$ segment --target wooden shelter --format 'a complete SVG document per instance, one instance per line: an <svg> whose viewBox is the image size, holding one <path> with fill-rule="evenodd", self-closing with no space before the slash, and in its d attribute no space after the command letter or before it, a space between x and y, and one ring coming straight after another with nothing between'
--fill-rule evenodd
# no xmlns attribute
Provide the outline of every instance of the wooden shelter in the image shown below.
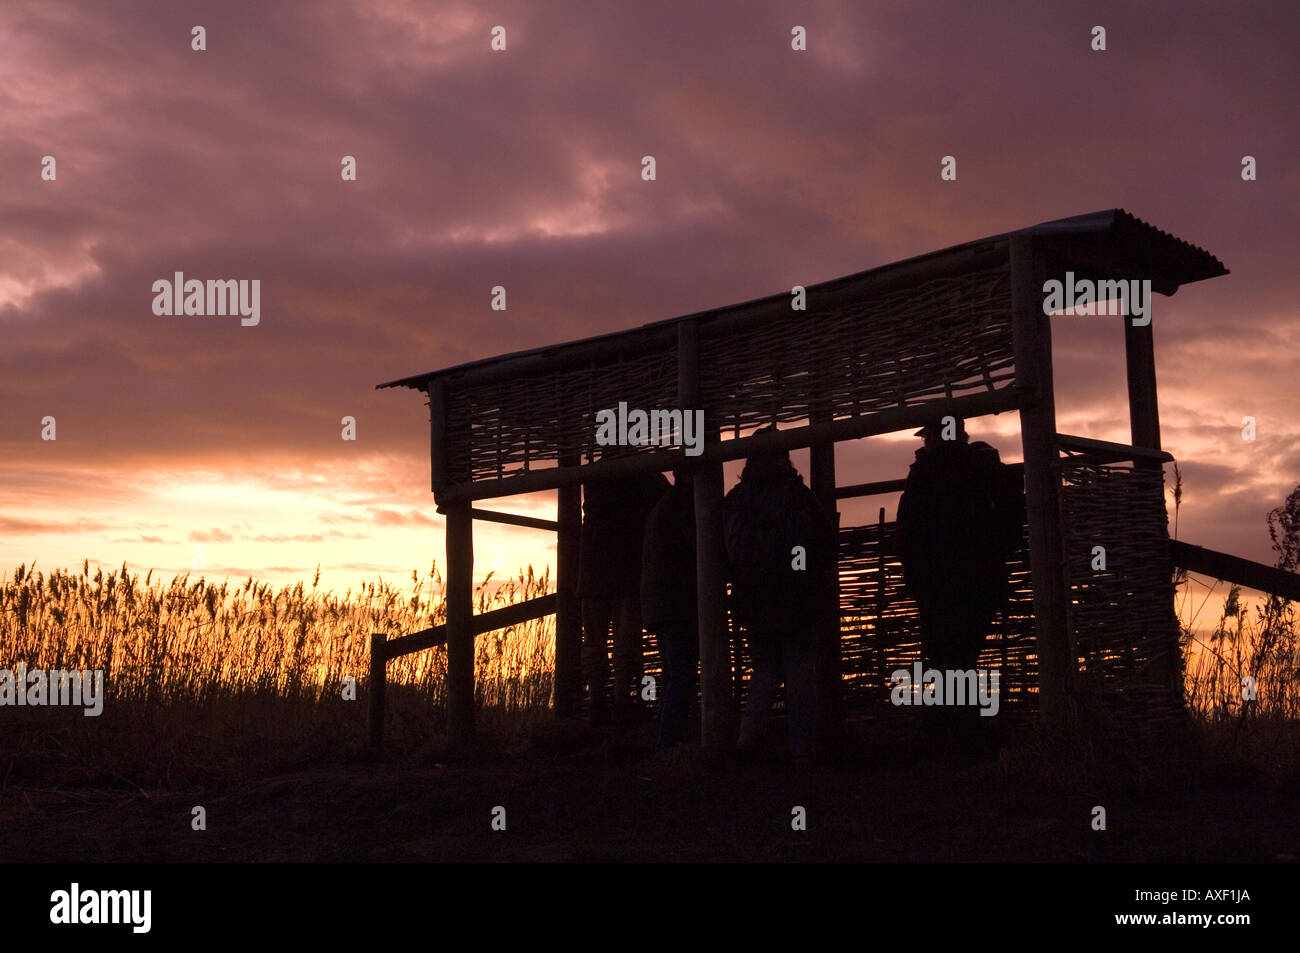
<svg viewBox="0 0 1300 953"><path fill-rule="evenodd" d="M664 471L681 464L695 469L703 738L707 745L727 746L734 730L733 669L726 604L722 536L723 463L765 448L811 448L810 485L832 512L838 499L898 491L903 481L841 486L836 480L835 443L918 427L948 414L962 419L1015 410L1020 415L1027 503L1026 552L1014 569L1017 592L985 651L1003 670L1003 697L1056 726L1067 720L1072 698L1142 699L1142 718L1181 707L1181 665L1164 497L1159 423L1151 329L1119 316L1091 319L1123 321L1132 443L1110 444L1056 432L1050 320L1043 309L1047 278L1148 279L1154 292L1172 296L1182 285L1228 273L1214 256L1117 209L1063 219L968 243L806 288L807 310L793 311L789 292L623 331L427 372L378 385L422 390L430 400L432 493L447 522L447 625L391 640L378 633L372 644L372 731L381 731L385 660L444 642L448 645L448 733L467 742L474 729L473 640L477 634L551 612L556 613L555 709L572 714L580 695L580 623L575 590L583 483L607 476ZM901 589L890 529L878 524L840 529L839 604L827 606L821 663L823 704L836 711L843 689L874 692L890 667L916 656L915 615ZM476 518L557 532L556 594L481 616L472 612L473 525ZM623 402L634 408L704 409L706 439L700 456L686 456L680 448L644 447L627 456L594 460L596 413ZM478 508L482 500L544 490L557 491L557 519L541 520ZM1107 547L1107 570L1092 569L1094 544ZM753 435L769 422L781 430Z"/></svg>

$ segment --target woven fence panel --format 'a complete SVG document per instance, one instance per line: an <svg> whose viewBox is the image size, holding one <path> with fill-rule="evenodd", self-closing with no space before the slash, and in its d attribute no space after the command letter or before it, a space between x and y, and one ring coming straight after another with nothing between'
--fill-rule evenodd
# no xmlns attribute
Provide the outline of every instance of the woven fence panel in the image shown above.
<svg viewBox="0 0 1300 953"><path fill-rule="evenodd" d="M921 657L917 607L905 591L892 523L843 528L840 532L839 575L841 597L843 674L847 701L860 703L888 701L891 673L900 668L908 668ZM1001 712L1013 717L1029 715L1036 707L1037 677L1031 580L1023 549L1008 560L1011 593L1008 601L992 621L978 667L999 671Z"/></svg>
<svg viewBox="0 0 1300 953"><path fill-rule="evenodd" d="M676 347L649 351L617 361L467 387L450 387L447 399L448 431L448 477L451 484L492 480L557 465L561 454L590 452L595 446L596 412L626 402L629 408L646 410L675 407L678 378Z"/></svg>
<svg viewBox="0 0 1300 953"><path fill-rule="evenodd" d="M763 424L807 422L814 404L837 420L990 389L1013 381L1009 268L1001 266L955 277L932 280L835 309L758 318L738 330L734 325L721 332L705 321L700 331L700 399L709 425L742 436ZM631 341L625 355L583 366L464 386L447 381L447 473L450 484L487 481L556 466L562 454L589 453L595 446L596 413L625 401L629 409L653 410L676 407L678 367L675 343L664 345L662 335L639 350Z"/></svg>
<svg viewBox="0 0 1300 953"><path fill-rule="evenodd" d="M701 336L701 396L710 423L740 436L768 423L806 421L814 409L837 420L991 389L1014 378L1009 269L1006 265L954 277L931 280L830 311L793 312L755 322L742 334L710 335L706 325Z"/></svg>
<svg viewBox="0 0 1300 953"><path fill-rule="evenodd" d="M1142 733L1155 721L1174 721L1182 708L1179 624L1174 608L1173 567L1169 549L1162 471L1122 465L1065 467L1062 494L1062 525L1069 590L1069 615L1079 667L1075 692L1088 712L1102 715L1107 724L1134 734ZM1094 568L1096 546L1104 547L1105 569Z"/></svg>

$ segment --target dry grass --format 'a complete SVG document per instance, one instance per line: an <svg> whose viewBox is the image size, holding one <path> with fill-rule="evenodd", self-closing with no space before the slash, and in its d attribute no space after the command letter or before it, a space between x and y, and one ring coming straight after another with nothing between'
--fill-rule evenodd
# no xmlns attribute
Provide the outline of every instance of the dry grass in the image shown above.
<svg viewBox="0 0 1300 953"><path fill-rule="evenodd" d="M62 780L167 785L361 749L365 733L365 690L370 632L383 631L394 637L445 622L444 585L435 565L423 578L413 571L409 591L381 581L340 596L301 584L276 590L250 579L234 588L179 576L166 585L122 571L90 574L85 562L80 573L57 569L48 575L22 567L0 580L0 667L104 669L107 695L103 716L89 720L77 709L7 708L9 727L25 727L0 774L8 781L54 775ZM553 616L480 636L475 644L479 722L490 731L520 730L549 711L553 660ZM418 744L442 730L446 650L437 648L396 659L388 665L395 744ZM531 567L500 583L486 578L475 594L479 612L546 594L550 589L549 572L537 576ZM343 678L356 679L356 701L343 700Z"/></svg>
<svg viewBox="0 0 1300 953"><path fill-rule="evenodd" d="M244 777L363 753L369 634L380 630L394 637L444 622L443 583L436 566L403 589L380 580L340 596L302 583L276 590L250 579L235 588L180 576L165 585L121 571L91 574L84 562L80 573L56 570L47 576L23 566L0 580L0 667L106 669L107 694L103 716L89 720L78 709L10 708L3 711L11 743L0 765L0 786L27 782L173 788ZM1234 588L1214 633L1196 637L1190 583L1182 587L1188 699L1216 755L1263 765L1299 763L1295 726L1300 710L1300 635L1293 606L1271 599L1250 610ZM550 714L554 649L553 616L480 636L476 641L477 722L486 734L510 744ZM444 726L445 649L432 649L390 661L387 737L392 750L411 752L437 746ZM549 571L537 576L531 567L502 582L486 579L476 592L477 613L551 592ZM1259 700L1243 703L1241 678L1254 677ZM356 679L356 701L343 700L343 678Z"/></svg>

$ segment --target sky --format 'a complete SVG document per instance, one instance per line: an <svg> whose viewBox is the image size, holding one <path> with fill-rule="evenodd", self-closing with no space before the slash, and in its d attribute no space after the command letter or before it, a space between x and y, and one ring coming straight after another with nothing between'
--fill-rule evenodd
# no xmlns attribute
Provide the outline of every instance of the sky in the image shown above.
<svg viewBox="0 0 1300 953"><path fill-rule="evenodd" d="M1300 481L1298 268L1300 168L1295 107L1300 8L1290 3L787 2L610 4L569 2L4 2L0 22L0 575L36 559L38 568L91 564L293 582L321 571L322 585L339 590L381 577L399 582L443 559L443 524L429 491L427 406L420 392L374 385L466 361L622 329L807 285L1044 221L1118 206L1218 256L1232 273L1156 299L1153 321L1163 440L1183 476L1178 538L1272 564L1265 517ZM1114 320L1055 317L1058 430L1128 442L1122 337ZM179 272L188 278L259 280L261 318L155 314L153 283ZM541 531L479 524L476 573L554 562L554 538ZM840 445L840 483L903 477L918 442L908 432ZM1015 414L969 421L970 433L1020 460ZM554 493L497 501L496 508L553 517ZM888 498L845 507L844 525L871 519ZM508 287L508 310L490 309L494 285ZM642 156L656 157L656 180L641 179ZM956 158L956 181L939 177L945 155ZM1242 181L1245 155L1256 157L1257 180ZM805 27L807 50L791 49L793 27ZM1256 440L1242 440L1242 417L1256 418ZM505 27L506 50L491 50L493 27ZM356 157L356 180L342 178L343 156ZM356 440L342 440L343 417L354 417ZM1107 49L1091 49L1100 24Z"/></svg>

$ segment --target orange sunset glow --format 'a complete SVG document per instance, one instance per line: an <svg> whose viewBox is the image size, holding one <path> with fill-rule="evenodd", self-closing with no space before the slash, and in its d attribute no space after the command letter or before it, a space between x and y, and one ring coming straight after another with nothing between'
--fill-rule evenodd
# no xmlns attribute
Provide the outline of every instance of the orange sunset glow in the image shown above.
<svg viewBox="0 0 1300 953"><path fill-rule="evenodd" d="M291 7L154 3L149 16L121 17L103 4L8 4L0 13L3 135L0 231L0 567L92 565L293 583L321 570L322 586L343 590L365 579L401 578L443 559L443 522L429 493L427 410L418 393L373 390L381 380L618 329L813 283L979 237L1095 208L1125 207L1218 255L1232 274L1156 300L1154 321L1163 441L1184 476L1179 537L1271 563L1264 517L1300 480L1294 361L1300 342L1294 291L1297 186L1290 116L1296 66L1280 31L1259 23L1248 44L1227 12L1201 4L1195 30L1151 32L1144 12L1116 7L1113 29L1128 37L1100 70L1088 50L1036 19L1007 19L998 4L969 10L813 5L806 18L822 41L816 59L778 58L753 67L772 9L738 27L727 14L683 6L670 17L631 8L597 18L545 15L528 5L443 4L432 20L419 2L381 2L306 18ZM1123 358L1117 327L1101 318L1054 318L1060 430L1108 440L1127 440ZM199 278L259 278L261 324L244 328L237 318L153 314L151 284L178 271ZM484 524L476 541L476 576L554 562L548 533ZM842 483L902 477L917 442L899 434L840 446ZM970 422L971 432L1018 460L1018 424L1013 414ZM468 41L508 14L515 25L510 58L494 62ZM554 493L506 501L501 508L552 518ZM204 16L212 44L203 54L175 41ZM844 522L868 521L893 498L847 505ZM946 153L961 161L956 183L935 174ZM660 180L641 182L638 161L654 152ZM489 290L509 286L509 310L491 311ZM1258 181L1238 175L1242 155L1258 157ZM356 157L356 181L340 181L340 157ZM1168 100L1169 71L1178 64L1182 97ZM1016 57L987 55L1014 34ZM1257 440L1240 437L1245 415L1258 420ZM1202 71L1208 49L1232 68ZM57 159L57 178L42 180L44 155ZM341 440L344 416L355 418L356 440ZM42 439L45 418L55 418L57 439Z"/></svg>

